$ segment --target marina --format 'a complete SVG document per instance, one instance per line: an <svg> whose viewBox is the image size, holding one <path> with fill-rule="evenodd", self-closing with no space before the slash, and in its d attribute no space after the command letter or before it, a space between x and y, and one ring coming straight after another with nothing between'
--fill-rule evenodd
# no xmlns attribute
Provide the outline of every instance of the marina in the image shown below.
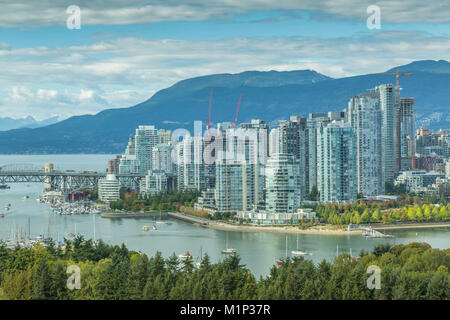
<svg viewBox="0 0 450 320"><path fill-rule="evenodd" d="M55 192L50 193L45 193L41 196L37 198L37 202L43 203L49 205L52 212L59 215L84 214L97 214L101 213L97 206L94 202L87 200L81 200L69 202L60 197L54 197Z"/></svg>

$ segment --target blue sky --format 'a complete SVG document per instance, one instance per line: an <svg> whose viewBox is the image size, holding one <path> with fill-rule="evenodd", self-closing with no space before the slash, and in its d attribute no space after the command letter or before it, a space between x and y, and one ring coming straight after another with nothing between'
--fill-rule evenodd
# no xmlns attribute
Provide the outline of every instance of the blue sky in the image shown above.
<svg viewBox="0 0 450 320"><path fill-rule="evenodd" d="M244 2L234 0L188 1L169 0L163 1L120 0L60 1L57 6L51 1L43 0L38 6L32 1L0 1L0 67L3 71L0 77L0 117L9 116L15 118L31 115L39 120L57 115L62 119L76 114L95 113L107 108L127 107L147 99L157 91L186 78L216 73L234 73L250 70L287 70L312 69L332 77L341 77L387 70L394 66L421 59L450 60L450 25L449 4L394 0L388 1L341 0L332 1L248 0ZM81 30L71 30L66 27L66 8L73 3L81 8ZM381 13L381 29L368 29L366 21L369 16L365 10L372 4L378 5Z"/></svg>

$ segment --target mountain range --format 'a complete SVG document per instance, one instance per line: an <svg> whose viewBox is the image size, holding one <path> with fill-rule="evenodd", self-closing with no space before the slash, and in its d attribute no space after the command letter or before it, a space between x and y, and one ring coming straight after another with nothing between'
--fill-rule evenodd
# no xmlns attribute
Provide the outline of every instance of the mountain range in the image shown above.
<svg viewBox="0 0 450 320"><path fill-rule="evenodd" d="M5 131L13 129L22 128L36 128L45 126L59 122L58 121L58 116L53 117L40 121L36 120L31 116L27 116L27 117L15 119L8 117L0 118L0 131Z"/></svg>
<svg viewBox="0 0 450 320"><path fill-rule="evenodd" d="M371 74L334 79L312 70L301 70L284 72L271 71L267 72L249 71L237 74L219 74L186 79L156 93L150 99L131 107L105 110L93 115L75 116L54 124L34 129L17 129L0 132L0 154L79 153L122 153L128 140L138 125L154 125L158 128L172 129L183 128L193 131L193 120L199 120L206 124L211 88L214 88L211 122L234 121L238 99L242 93L242 99L238 122L244 122L253 119L262 119L275 126L277 120L285 119L292 115L306 116L312 112L339 111L346 107L351 96L366 92L379 84L388 83L395 84L395 76ZM443 60L422 60L398 67L401 72L412 72L413 76L405 76L400 79L401 97L412 97L416 98L415 111L418 125L426 125L432 129L449 128L450 118L450 62ZM386 72L396 72L394 68Z"/></svg>

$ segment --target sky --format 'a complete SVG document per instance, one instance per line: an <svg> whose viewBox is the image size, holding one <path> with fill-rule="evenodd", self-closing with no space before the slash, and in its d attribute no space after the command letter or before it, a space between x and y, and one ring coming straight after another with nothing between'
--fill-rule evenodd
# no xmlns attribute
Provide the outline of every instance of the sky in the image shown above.
<svg viewBox="0 0 450 320"><path fill-rule="evenodd" d="M335 78L383 71L417 60L450 60L450 1L388 0L379 1L369 0L189 0L154 0L150 1L132 0L72 0L8 1L0 0L0 117L22 118L30 115L39 120L57 116L61 119L80 114L94 114L104 109L129 107L146 100L159 90L166 88L183 79L217 73L237 73L250 70L266 71L273 70L281 71L310 69ZM379 19L374 19L373 5L379 12ZM73 11L69 6L77 6L80 11Z"/></svg>

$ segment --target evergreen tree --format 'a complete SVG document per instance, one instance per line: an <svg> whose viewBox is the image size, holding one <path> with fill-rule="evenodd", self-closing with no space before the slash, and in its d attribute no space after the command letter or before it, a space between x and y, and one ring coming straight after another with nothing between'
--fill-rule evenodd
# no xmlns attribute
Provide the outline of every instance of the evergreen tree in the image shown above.
<svg viewBox="0 0 450 320"><path fill-rule="evenodd" d="M38 300L44 300L54 298L51 295L52 278L49 272L49 268L46 259L40 259L37 264L34 274L33 284L32 291L32 295L33 299Z"/></svg>

